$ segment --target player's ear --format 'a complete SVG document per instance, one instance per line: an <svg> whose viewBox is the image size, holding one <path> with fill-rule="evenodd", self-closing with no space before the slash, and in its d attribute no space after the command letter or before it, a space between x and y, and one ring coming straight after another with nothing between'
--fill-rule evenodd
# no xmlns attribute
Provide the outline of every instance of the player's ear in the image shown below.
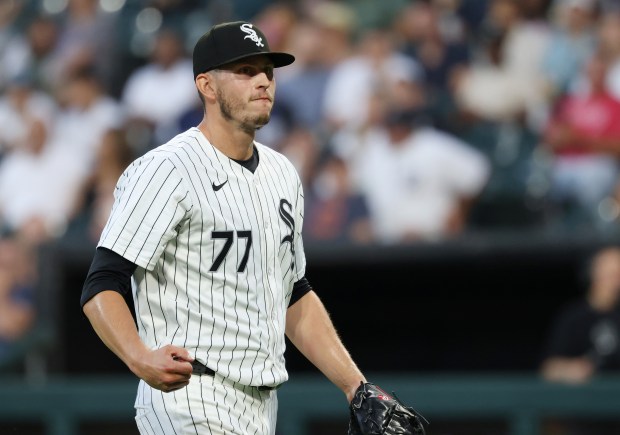
<svg viewBox="0 0 620 435"><path fill-rule="evenodd" d="M195 81L198 91L207 101L211 100L215 100L216 96L214 78L212 74L208 73L202 73L197 76Z"/></svg>

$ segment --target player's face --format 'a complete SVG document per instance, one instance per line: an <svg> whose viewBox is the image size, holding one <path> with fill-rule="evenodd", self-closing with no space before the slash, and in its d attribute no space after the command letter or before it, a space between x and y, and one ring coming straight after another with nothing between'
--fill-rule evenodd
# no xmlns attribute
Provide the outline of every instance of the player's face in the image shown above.
<svg viewBox="0 0 620 435"><path fill-rule="evenodd" d="M241 61L232 63L219 70L218 75L218 85L216 91L220 112L224 118L235 123L243 130L252 133L269 122L275 91L275 81L273 73L273 63L265 56L255 56Z"/></svg>

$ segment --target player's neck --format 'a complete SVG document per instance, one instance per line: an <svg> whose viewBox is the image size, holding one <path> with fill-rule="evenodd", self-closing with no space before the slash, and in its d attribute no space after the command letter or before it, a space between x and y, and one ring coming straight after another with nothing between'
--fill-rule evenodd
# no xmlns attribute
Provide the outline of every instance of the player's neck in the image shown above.
<svg viewBox="0 0 620 435"><path fill-rule="evenodd" d="M252 156L253 148L253 141L256 134L234 128L225 122L208 122L205 116L198 127L203 134L212 145L228 157L237 160L247 160Z"/></svg>

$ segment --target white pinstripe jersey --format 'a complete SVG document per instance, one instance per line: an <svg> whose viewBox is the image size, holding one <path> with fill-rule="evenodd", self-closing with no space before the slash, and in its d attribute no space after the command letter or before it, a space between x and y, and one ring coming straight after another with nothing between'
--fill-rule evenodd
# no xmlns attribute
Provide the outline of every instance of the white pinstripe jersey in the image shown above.
<svg viewBox="0 0 620 435"><path fill-rule="evenodd" d="M198 128L192 128L133 162L119 179L115 193L115 203L98 245L112 250L138 265L131 281L140 337L151 349L170 344L186 348L195 358L225 377L245 385L276 385L288 380L284 359L285 342L284 337L286 312L293 286L305 273L305 258L301 235L303 219L303 194L299 176L290 162L282 155L258 143L259 164L254 173L227 157L210 144Z"/></svg>

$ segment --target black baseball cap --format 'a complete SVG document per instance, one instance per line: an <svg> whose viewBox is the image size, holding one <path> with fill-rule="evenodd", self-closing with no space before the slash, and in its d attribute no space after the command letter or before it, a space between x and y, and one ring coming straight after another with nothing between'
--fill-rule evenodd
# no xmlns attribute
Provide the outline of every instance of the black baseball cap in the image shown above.
<svg viewBox="0 0 620 435"><path fill-rule="evenodd" d="M228 63L249 57L263 54L269 57L276 68L291 64L296 58L292 55L287 53L270 51L267 39L261 31L251 23L243 21L237 21L218 24L213 27L198 40L193 51L193 65L194 79L200 74L214 69Z"/></svg>

